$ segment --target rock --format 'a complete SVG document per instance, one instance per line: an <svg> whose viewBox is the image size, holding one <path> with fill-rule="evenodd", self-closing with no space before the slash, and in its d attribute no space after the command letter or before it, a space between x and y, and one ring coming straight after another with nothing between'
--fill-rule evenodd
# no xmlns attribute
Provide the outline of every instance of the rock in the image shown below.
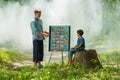
<svg viewBox="0 0 120 80"><path fill-rule="evenodd" d="M98 58L96 50L90 49L89 50L81 51L76 52L74 55L74 57L72 63L75 64L79 64L77 65L82 66L86 68L102 68L102 66Z"/></svg>

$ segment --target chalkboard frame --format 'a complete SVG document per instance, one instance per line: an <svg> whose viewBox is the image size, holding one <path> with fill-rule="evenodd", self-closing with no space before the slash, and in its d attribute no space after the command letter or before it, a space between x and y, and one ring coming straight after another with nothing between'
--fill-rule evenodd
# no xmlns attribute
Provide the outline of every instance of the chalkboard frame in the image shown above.
<svg viewBox="0 0 120 80"><path fill-rule="evenodd" d="M71 26L69 25L51 25L53 26L49 26L49 51L52 52L66 52L70 51L70 42L71 32L70 34L71 30ZM69 31L68 29L68 37L69 35L68 40L68 45L67 43L68 47L68 50L60 50L56 51L58 50L55 51L51 50L51 47L52 43L51 45L52 36L51 38L52 34L51 35L52 30L51 32L52 27L68 27Z"/></svg>

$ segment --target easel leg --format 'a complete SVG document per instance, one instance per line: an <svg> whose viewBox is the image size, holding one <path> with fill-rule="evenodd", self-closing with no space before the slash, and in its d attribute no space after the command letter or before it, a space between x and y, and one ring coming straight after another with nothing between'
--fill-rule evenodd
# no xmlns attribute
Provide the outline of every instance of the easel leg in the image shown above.
<svg viewBox="0 0 120 80"><path fill-rule="evenodd" d="M52 57L52 53L51 53L48 64L48 66L50 62Z"/></svg>
<svg viewBox="0 0 120 80"><path fill-rule="evenodd" d="M63 51L62 54L62 65L64 63L63 58Z"/></svg>

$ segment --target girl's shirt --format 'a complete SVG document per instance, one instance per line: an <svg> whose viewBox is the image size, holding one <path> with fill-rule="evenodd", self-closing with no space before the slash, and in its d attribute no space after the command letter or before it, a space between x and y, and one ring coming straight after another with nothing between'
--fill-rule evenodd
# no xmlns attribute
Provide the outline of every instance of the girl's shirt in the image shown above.
<svg viewBox="0 0 120 80"><path fill-rule="evenodd" d="M38 37L38 35L37 37L38 33L43 32L43 24L41 19L34 19L34 21L32 21L30 25L31 27L33 37L33 41L35 39L39 40L43 40L43 37Z"/></svg>

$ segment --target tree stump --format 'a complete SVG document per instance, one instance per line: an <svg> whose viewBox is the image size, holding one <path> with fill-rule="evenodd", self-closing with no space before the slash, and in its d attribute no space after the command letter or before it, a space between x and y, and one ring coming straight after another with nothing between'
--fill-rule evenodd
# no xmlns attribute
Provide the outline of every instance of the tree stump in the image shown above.
<svg viewBox="0 0 120 80"><path fill-rule="evenodd" d="M82 66L86 68L102 68L102 66L97 56L97 54L96 50L90 49L91 50L79 51L74 54L73 62L71 63L75 64L79 64L77 65Z"/></svg>

